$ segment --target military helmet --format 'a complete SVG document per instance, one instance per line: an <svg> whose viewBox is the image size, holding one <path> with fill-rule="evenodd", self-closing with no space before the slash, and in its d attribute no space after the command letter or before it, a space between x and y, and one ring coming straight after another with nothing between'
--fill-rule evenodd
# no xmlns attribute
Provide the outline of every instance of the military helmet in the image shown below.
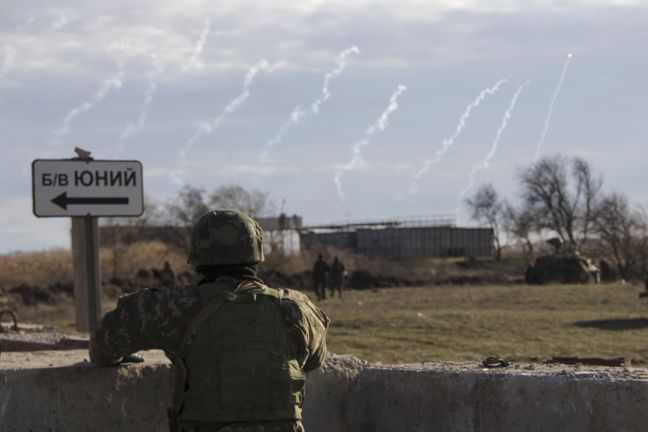
<svg viewBox="0 0 648 432"><path fill-rule="evenodd" d="M262 246L263 232L259 225L252 218L237 210L212 210L200 217L193 229L188 256L188 261L193 267L245 264L256 264L264 260Z"/></svg>

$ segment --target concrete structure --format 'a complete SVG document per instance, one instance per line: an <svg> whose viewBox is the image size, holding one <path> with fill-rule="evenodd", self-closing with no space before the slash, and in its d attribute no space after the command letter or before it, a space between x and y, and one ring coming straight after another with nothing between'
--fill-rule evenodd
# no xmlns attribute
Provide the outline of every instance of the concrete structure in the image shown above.
<svg viewBox="0 0 648 432"><path fill-rule="evenodd" d="M519 364L504 369L484 370L476 363L428 363L391 367L367 364L349 356L332 356L324 367L308 376L304 423L308 432L420 432L439 431L468 432L538 432L542 431L597 432L642 432L648 429L648 371L641 369L587 368ZM86 351L2 353L0 360L0 431L103 431L140 432L166 430L165 408L169 403L173 378L170 366L160 352L146 352L144 364L100 367L88 363Z"/></svg>
<svg viewBox="0 0 648 432"><path fill-rule="evenodd" d="M463 228L454 226L454 221L449 218L432 218L428 219L406 219L377 222L355 223L304 228L301 232L302 247L308 249L317 249L328 246L340 249L350 250L358 254L375 258L397 259L403 258L446 257L491 257L494 252L494 239L493 230L489 228Z"/></svg>

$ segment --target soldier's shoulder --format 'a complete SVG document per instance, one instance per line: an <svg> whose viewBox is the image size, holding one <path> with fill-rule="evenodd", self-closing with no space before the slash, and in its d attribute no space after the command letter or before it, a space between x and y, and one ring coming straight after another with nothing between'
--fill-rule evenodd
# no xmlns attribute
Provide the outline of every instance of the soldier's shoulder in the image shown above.
<svg viewBox="0 0 648 432"><path fill-rule="evenodd" d="M295 302L302 303L312 303L308 296L297 290L290 289L286 288L276 288L281 294L282 299Z"/></svg>
<svg viewBox="0 0 648 432"><path fill-rule="evenodd" d="M310 325L318 323L326 328L331 320L312 302L308 296L299 291L285 288L279 289L281 296L282 307L287 315L287 319L296 323L310 323Z"/></svg>
<svg viewBox="0 0 648 432"><path fill-rule="evenodd" d="M177 303L188 305L201 302L197 285L187 285L185 286L180 286L157 288L143 288L136 292L121 296L118 300L118 307L126 307L134 304L143 305L150 304L151 308L155 304L160 304L167 305Z"/></svg>

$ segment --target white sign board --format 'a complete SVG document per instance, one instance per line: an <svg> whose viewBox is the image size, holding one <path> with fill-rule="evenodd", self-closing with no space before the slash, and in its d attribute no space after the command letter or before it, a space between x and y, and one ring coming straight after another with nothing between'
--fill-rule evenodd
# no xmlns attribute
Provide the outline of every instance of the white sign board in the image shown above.
<svg viewBox="0 0 648 432"><path fill-rule="evenodd" d="M139 161L85 160L35 160L32 164L33 209L35 216L44 217L98 216L140 216L143 212L143 188L142 165Z"/></svg>

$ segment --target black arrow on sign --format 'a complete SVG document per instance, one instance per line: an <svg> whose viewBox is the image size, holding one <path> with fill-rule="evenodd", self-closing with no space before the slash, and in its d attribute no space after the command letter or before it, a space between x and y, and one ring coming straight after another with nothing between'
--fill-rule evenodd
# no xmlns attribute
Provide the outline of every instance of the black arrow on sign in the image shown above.
<svg viewBox="0 0 648 432"><path fill-rule="evenodd" d="M99 205L122 204L129 204L129 197L67 197L67 192L62 193L50 201L65 210L67 210L67 205L79 205L83 204L90 205Z"/></svg>

